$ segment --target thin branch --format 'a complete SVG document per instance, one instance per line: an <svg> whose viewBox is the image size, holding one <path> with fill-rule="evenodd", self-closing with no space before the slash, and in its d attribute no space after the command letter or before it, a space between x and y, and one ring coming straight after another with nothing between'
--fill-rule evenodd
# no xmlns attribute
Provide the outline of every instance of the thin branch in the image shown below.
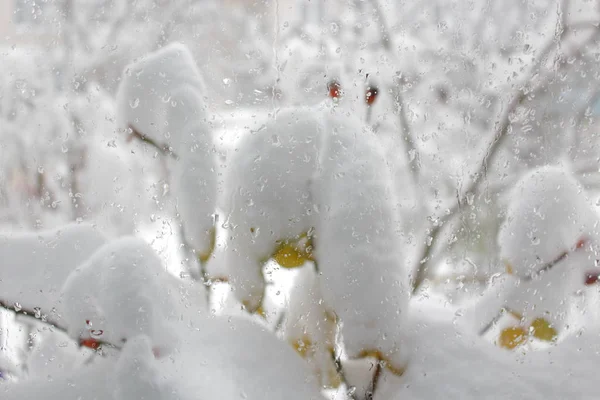
<svg viewBox="0 0 600 400"><path fill-rule="evenodd" d="M502 317L508 313L514 316L519 315L516 312L506 307L503 307L492 320L483 327L482 327L478 333L480 337L481 336L485 335Z"/></svg>
<svg viewBox="0 0 600 400"><path fill-rule="evenodd" d="M2 308L13 313L18 316L24 316L32 319L40 323L48 325L66 334L67 332L66 327L61 326L58 322L50 318L38 308L31 309L22 307L17 303L10 305L4 301L0 299L0 308Z"/></svg>
<svg viewBox="0 0 600 400"><path fill-rule="evenodd" d="M398 104L398 114L400 122L402 136L406 144L407 159L410 160L413 158L414 162L413 168L411 168L412 176L415 186L418 185L420 173L420 157L406 113L406 109L402 94L397 86L392 89L392 94L396 103ZM380 25L380 42L383 48L397 61L395 50L391 33L386 21L385 17L378 0L371 0L371 3L377 17L376 18Z"/></svg>
<svg viewBox="0 0 600 400"><path fill-rule="evenodd" d="M137 130L131 123L128 127L129 128L130 138L134 138L153 147L160 153L165 156L169 156L175 159L178 159L178 157L171 147L166 144L160 144L155 141L146 135Z"/></svg>
<svg viewBox="0 0 600 400"><path fill-rule="evenodd" d="M585 117L587 116L587 110L594 106L600 99L600 89L595 89L597 90L593 91L589 98L579 109L576 113L574 119L569 142L567 146L567 152L572 154L574 151L576 145L579 141L579 130ZM598 166L594 164L594 172L598 172Z"/></svg>
<svg viewBox="0 0 600 400"><path fill-rule="evenodd" d="M378 360L375 364L375 370L371 384L370 388L366 394L366 399L371 400L373 399L381 376L381 373L383 368L382 366L382 362Z"/></svg>
<svg viewBox="0 0 600 400"><path fill-rule="evenodd" d="M4 301L0 299L0 307L15 314L16 317L24 317L28 322L44 325L61 332L68 336L68 331L66 327L62 325L57 321L50 318L39 308L30 309L19 305L16 302L14 305L10 305ZM120 349L120 347L108 342L98 339L94 339L95 347L100 348L103 346ZM89 346L85 346L83 341L78 343L79 347L91 347Z"/></svg>
<svg viewBox="0 0 600 400"><path fill-rule="evenodd" d="M412 164L411 175L413 179L413 183L417 186L419 182L420 172L420 155L414 140L413 135L406 113L406 108L401 91L397 87L392 89L395 98L398 105L398 113L400 121L402 135L407 148L406 148L409 164Z"/></svg>
<svg viewBox="0 0 600 400"><path fill-rule="evenodd" d="M392 41L392 37L388 26L378 0L371 0L371 3L377 17L380 26L381 34L380 38L380 42L384 49L390 53L394 54L394 47Z"/></svg>
<svg viewBox="0 0 600 400"><path fill-rule="evenodd" d="M532 281L542 274L549 271L566 258L572 253L583 248L586 244L586 239L580 239L575 245L574 249L566 250L561 253L554 259L546 263L540 268L525 276L519 276L520 281L529 282ZM510 309L506 306L504 306L493 319L480 330L479 335L484 335L504 314L504 310L514 315L520 314Z"/></svg>
<svg viewBox="0 0 600 400"><path fill-rule="evenodd" d="M354 392L352 392L348 386L347 379L346 379L342 364L341 363L341 359L339 355L334 349L333 351L329 352L332 360L335 366L337 372L341 380L344 384L346 386L347 392L348 397L352 400L356 400L356 398L354 394Z"/></svg>

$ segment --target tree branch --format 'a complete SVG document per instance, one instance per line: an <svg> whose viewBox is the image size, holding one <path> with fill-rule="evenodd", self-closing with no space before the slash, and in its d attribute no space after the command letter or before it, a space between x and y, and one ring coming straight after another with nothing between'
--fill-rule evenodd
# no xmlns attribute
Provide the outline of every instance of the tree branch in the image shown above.
<svg viewBox="0 0 600 400"><path fill-rule="evenodd" d="M395 101L398 105L398 114L400 122L400 127L403 139L406 143L407 160L414 159L414 164L411 173L415 186L418 185L420 174L420 157L406 113L406 109L401 91L398 87L392 87L392 94ZM370 0L380 26L380 42L383 48L397 61L397 59L390 30L388 26L378 0Z"/></svg>
<svg viewBox="0 0 600 400"><path fill-rule="evenodd" d="M16 303L14 305L10 305L4 301L0 299L0 307L15 314L16 317L24 317L32 323L35 323L45 325L53 329L61 332L68 336L68 332L67 328L54 319L48 317L46 313L42 312L41 308L37 307L33 309L25 308ZM84 344L84 340L78 343L78 347L89 347L95 349L103 346L120 349L120 347L111 343L98 339L94 339L94 347L88 346Z"/></svg>

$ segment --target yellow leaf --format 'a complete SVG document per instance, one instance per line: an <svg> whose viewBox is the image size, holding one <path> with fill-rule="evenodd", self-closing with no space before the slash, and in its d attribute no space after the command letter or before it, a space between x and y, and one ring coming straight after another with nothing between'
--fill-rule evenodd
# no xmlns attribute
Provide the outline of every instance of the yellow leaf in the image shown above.
<svg viewBox="0 0 600 400"><path fill-rule="evenodd" d="M532 322L531 327L532 331L532 335L536 338L543 341L554 341L558 336L556 329L552 327L550 323L546 320L542 318L537 318Z"/></svg>
<svg viewBox="0 0 600 400"><path fill-rule="evenodd" d="M303 266L308 261L314 261L312 251L312 241L310 237L305 234L300 235L298 239L278 241L278 246L272 257L282 268L297 268Z"/></svg>
<svg viewBox="0 0 600 400"><path fill-rule="evenodd" d="M310 350L312 353L313 346L312 342L308 337L304 337L301 339L295 340L291 343L296 352L303 358L306 358Z"/></svg>
<svg viewBox="0 0 600 400"><path fill-rule="evenodd" d="M205 264L211 256L214 250L216 243L216 231L213 227L210 232L210 240L209 249L205 252L200 252L198 253L198 257L199 261L203 264Z"/></svg>
<svg viewBox="0 0 600 400"><path fill-rule="evenodd" d="M401 376L404 374L405 368L393 365L379 350L364 350L359 354L359 358L369 358L367 357L373 358L379 361L388 371L397 376Z"/></svg>
<svg viewBox="0 0 600 400"><path fill-rule="evenodd" d="M521 327L510 327L503 330L499 336L498 345L501 347L508 349L513 349L521 345L526 342L527 338L527 332Z"/></svg>

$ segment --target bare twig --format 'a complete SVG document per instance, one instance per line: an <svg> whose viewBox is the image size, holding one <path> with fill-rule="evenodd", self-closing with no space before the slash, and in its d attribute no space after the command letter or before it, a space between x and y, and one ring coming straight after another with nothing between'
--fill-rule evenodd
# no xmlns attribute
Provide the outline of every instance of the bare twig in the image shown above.
<svg viewBox="0 0 600 400"><path fill-rule="evenodd" d="M373 399L380 379L382 368L382 362L378 360L375 364L375 370L369 391L367 392L366 397L368 400L372 400Z"/></svg>
<svg viewBox="0 0 600 400"><path fill-rule="evenodd" d="M348 385L343 368L339 354L338 355L334 348L334 350L330 352L330 355L335 366L337 372L341 380L345 385L347 390L347 394L350 399L352 400L356 400L356 395L355 397L353 390L352 392L348 386Z"/></svg>
<svg viewBox="0 0 600 400"><path fill-rule="evenodd" d="M406 151L410 165L412 162L411 175L413 179L413 183L417 186L419 182L420 172L420 159L419 152L415 143L409 122L406 113L406 108L401 91L397 88L393 88L393 94L398 105L398 111L401 127L402 136L406 146Z"/></svg>
<svg viewBox="0 0 600 400"><path fill-rule="evenodd" d="M169 156L175 159L178 159L178 157L170 146L166 144L160 144L155 141L151 138L137 130L131 123L128 127L131 137L140 140L140 141L149 145L153 147L160 153L165 156Z"/></svg>
<svg viewBox="0 0 600 400"><path fill-rule="evenodd" d="M17 304L11 305L0 299L0 307L15 314L18 317L23 317L34 323L45 325L53 329L61 332L68 336L68 332L67 328L59 323L59 322L49 318L47 314L43 313L41 309L37 308L31 309L23 307ZM94 339L95 348L99 348L103 346L120 349L120 347L111 343L98 339ZM77 344L81 347L85 346L83 341Z"/></svg>
<svg viewBox="0 0 600 400"><path fill-rule="evenodd" d="M207 305L211 306L211 294L212 280L210 280L205 264L199 260L194 249L193 248L186 239L185 233L184 224L180 222L180 238L185 258L189 260L187 267L189 273L193 280L200 282L206 288L206 297ZM191 266L198 262L199 268L198 272L197 270ZM189 258L193 256L193 260Z"/></svg>
<svg viewBox="0 0 600 400"><path fill-rule="evenodd" d="M571 131L570 139L567 148L567 152L572 154L574 150L576 145L580 139L579 134L579 130L585 117L586 117L588 109L594 106L600 99L600 89L596 89L590 96L584 104L580 107L575 116L573 120L573 125ZM594 159L593 171L596 172L598 171L598 166Z"/></svg>
<svg viewBox="0 0 600 400"><path fill-rule="evenodd" d="M0 307L13 313L16 315L19 315L34 319L36 321L50 326L56 329L65 333L67 332L67 329L59 324L58 322L50 318L38 308L32 309L24 308L17 303L10 305L4 301L0 299Z"/></svg>
<svg viewBox="0 0 600 400"><path fill-rule="evenodd" d="M406 113L406 108L400 88L396 87L391 89L393 97L398 106L398 114L400 122L402 136L406 144L407 160L414 159L414 164L411 170L414 185L418 185L420 173L420 159L419 152L414 140L413 135ZM380 42L383 48L397 61L397 56L395 52L395 48L390 30L387 24L385 17L378 0L370 0L376 15L378 23L380 24Z"/></svg>
<svg viewBox="0 0 600 400"><path fill-rule="evenodd" d="M514 316L517 317L518 313L511 309L505 306L506 307L501 308L495 317L483 327L478 332L479 336L482 336L486 334L504 315L509 314Z"/></svg>
<svg viewBox="0 0 600 400"><path fill-rule="evenodd" d="M580 239L573 249L563 251L554 259L548 262L538 269L527 275L523 276L519 276L519 279L525 282L530 282L537 278L537 277L553 268L562 261L568 257L571 253L575 252L584 247L586 243L586 239ZM504 315L504 311L507 311L514 315L518 315L520 314L510 309L506 306L504 306L493 319L480 330L479 335L483 335Z"/></svg>

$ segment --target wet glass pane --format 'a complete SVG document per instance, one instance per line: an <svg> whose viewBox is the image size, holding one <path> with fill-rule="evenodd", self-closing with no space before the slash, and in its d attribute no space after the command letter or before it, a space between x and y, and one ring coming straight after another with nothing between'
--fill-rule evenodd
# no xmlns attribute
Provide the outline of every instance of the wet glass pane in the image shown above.
<svg viewBox="0 0 600 400"><path fill-rule="evenodd" d="M432 0L423 2L371 0L0 0L0 398L10 400L257 399L501 399L596 398L595 372L600 363L600 265L600 183L598 125L600 113L600 4L585 0Z"/></svg>

